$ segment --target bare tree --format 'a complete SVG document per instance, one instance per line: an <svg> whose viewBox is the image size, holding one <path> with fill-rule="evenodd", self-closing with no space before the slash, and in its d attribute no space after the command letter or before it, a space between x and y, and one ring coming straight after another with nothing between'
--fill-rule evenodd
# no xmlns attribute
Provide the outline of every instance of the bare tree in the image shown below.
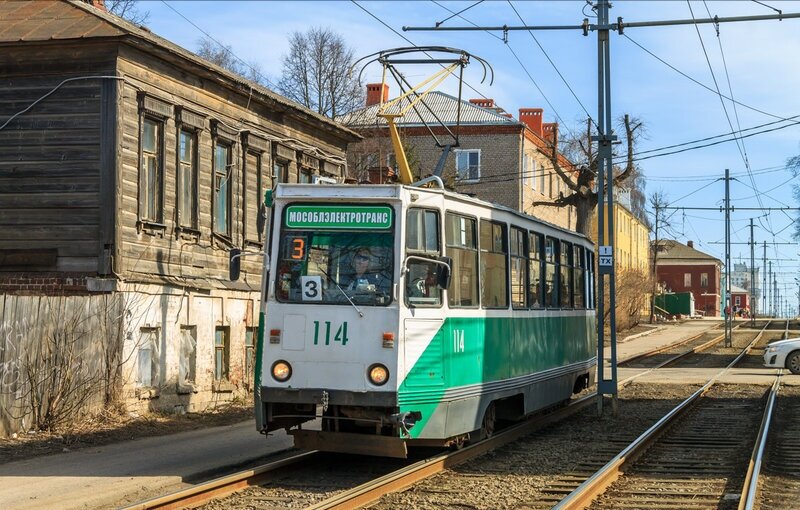
<svg viewBox="0 0 800 510"><path fill-rule="evenodd" d="M235 55L230 45L223 45L208 37L204 37L198 40L198 44L197 55L212 63L237 74L249 80L260 84L264 86L269 86L270 82L261 68L257 63L244 61Z"/></svg>
<svg viewBox="0 0 800 510"><path fill-rule="evenodd" d="M146 25L149 20L150 15L150 11L140 11L137 5L139 0L105 0L104 5L107 11L132 23L138 25ZM83 2L92 5L96 3L92 0L82 0Z"/></svg>
<svg viewBox="0 0 800 510"><path fill-rule="evenodd" d="M598 192L595 188L599 162L597 150L591 140L591 120L587 120L587 131L579 137L564 140L564 153L573 161L581 161L576 165L565 168L564 161L559 155L559 143L552 143L549 158L554 171L565 184L569 191L566 195L562 195L554 201L534 201L532 205L561 207L574 206L576 210L576 231L593 238L594 234L589 231L591 217L598 203ZM634 186L642 187L644 182L639 173L633 157L635 144L643 132L643 122L626 114L622 120L625 132L626 163L624 167L614 166L614 186L622 186L629 189ZM632 193L632 201L643 206L643 194L640 189L636 194ZM639 207L635 207L639 213L632 211L637 217L644 216L643 207Z"/></svg>
<svg viewBox="0 0 800 510"><path fill-rule="evenodd" d="M670 221L674 212L668 215L666 214L669 203L663 191L659 190L651 194L649 198L649 205L652 210L654 230L654 240L652 246L652 285L651 304L650 323L654 322L656 314L655 303L655 298L657 291L657 285L658 281L657 274L657 261L660 248L660 236L666 230L671 228L672 226Z"/></svg>
<svg viewBox="0 0 800 510"><path fill-rule="evenodd" d="M278 85L279 91L287 97L323 115L333 118L363 106L363 88L361 83L351 71L355 58L352 49L347 46L342 36L328 28L313 27L304 33L295 32L289 36L290 48L288 54L283 56L283 73Z"/></svg>

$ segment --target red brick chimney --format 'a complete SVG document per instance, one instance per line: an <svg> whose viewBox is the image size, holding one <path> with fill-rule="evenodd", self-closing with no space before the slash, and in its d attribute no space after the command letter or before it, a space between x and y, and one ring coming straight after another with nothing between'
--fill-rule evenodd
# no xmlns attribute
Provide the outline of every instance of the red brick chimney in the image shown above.
<svg viewBox="0 0 800 510"><path fill-rule="evenodd" d="M475 98L477 99L469 99L469 102L483 108L494 108L495 104L493 99Z"/></svg>
<svg viewBox="0 0 800 510"><path fill-rule="evenodd" d="M689 248L693 248L694 244L693 246L693 241L691 240L689 240L687 241L687 245Z"/></svg>
<svg viewBox="0 0 800 510"><path fill-rule="evenodd" d="M519 108L519 120L524 123L536 134L543 137L542 129L543 123L543 108Z"/></svg>
<svg viewBox="0 0 800 510"><path fill-rule="evenodd" d="M547 141L557 146L558 142L558 122L552 123L543 123L542 127L543 131L543 138Z"/></svg>
<svg viewBox="0 0 800 510"><path fill-rule="evenodd" d="M367 84L366 106L370 106L384 102L387 102L389 97L389 87L387 84L375 83Z"/></svg>
<svg viewBox="0 0 800 510"><path fill-rule="evenodd" d="M94 7L104 11L108 11L104 4L104 0L82 0L86 3Z"/></svg>

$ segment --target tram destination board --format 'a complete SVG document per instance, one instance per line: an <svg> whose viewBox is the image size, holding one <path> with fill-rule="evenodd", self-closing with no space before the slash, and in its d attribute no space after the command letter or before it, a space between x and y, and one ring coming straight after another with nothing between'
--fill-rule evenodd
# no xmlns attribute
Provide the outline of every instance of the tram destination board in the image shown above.
<svg viewBox="0 0 800 510"><path fill-rule="evenodd" d="M290 228L309 229L339 229L344 230L379 229L389 229L392 224L392 208L388 206L331 205L294 205L287 207L286 226Z"/></svg>

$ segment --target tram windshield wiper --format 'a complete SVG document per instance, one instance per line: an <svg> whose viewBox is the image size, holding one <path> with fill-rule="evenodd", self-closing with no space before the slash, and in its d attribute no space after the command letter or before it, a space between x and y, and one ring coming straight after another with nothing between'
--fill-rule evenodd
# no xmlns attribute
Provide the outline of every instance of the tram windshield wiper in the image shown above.
<svg viewBox="0 0 800 510"><path fill-rule="evenodd" d="M333 278L325 271L320 267L317 269L324 274L328 279L334 283L340 292L344 295L348 302L352 305L359 315L362 319L364 316L363 312L359 308L341 287L337 281Z"/></svg>

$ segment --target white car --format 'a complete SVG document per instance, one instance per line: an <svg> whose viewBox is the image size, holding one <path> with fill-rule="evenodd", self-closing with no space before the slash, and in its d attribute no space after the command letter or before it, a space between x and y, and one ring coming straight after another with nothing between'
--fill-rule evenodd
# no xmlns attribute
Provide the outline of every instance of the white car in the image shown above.
<svg viewBox="0 0 800 510"><path fill-rule="evenodd" d="M775 368L787 368L794 374L800 374L800 338L795 338L778 341L768 344L764 354L764 366Z"/></svg>

